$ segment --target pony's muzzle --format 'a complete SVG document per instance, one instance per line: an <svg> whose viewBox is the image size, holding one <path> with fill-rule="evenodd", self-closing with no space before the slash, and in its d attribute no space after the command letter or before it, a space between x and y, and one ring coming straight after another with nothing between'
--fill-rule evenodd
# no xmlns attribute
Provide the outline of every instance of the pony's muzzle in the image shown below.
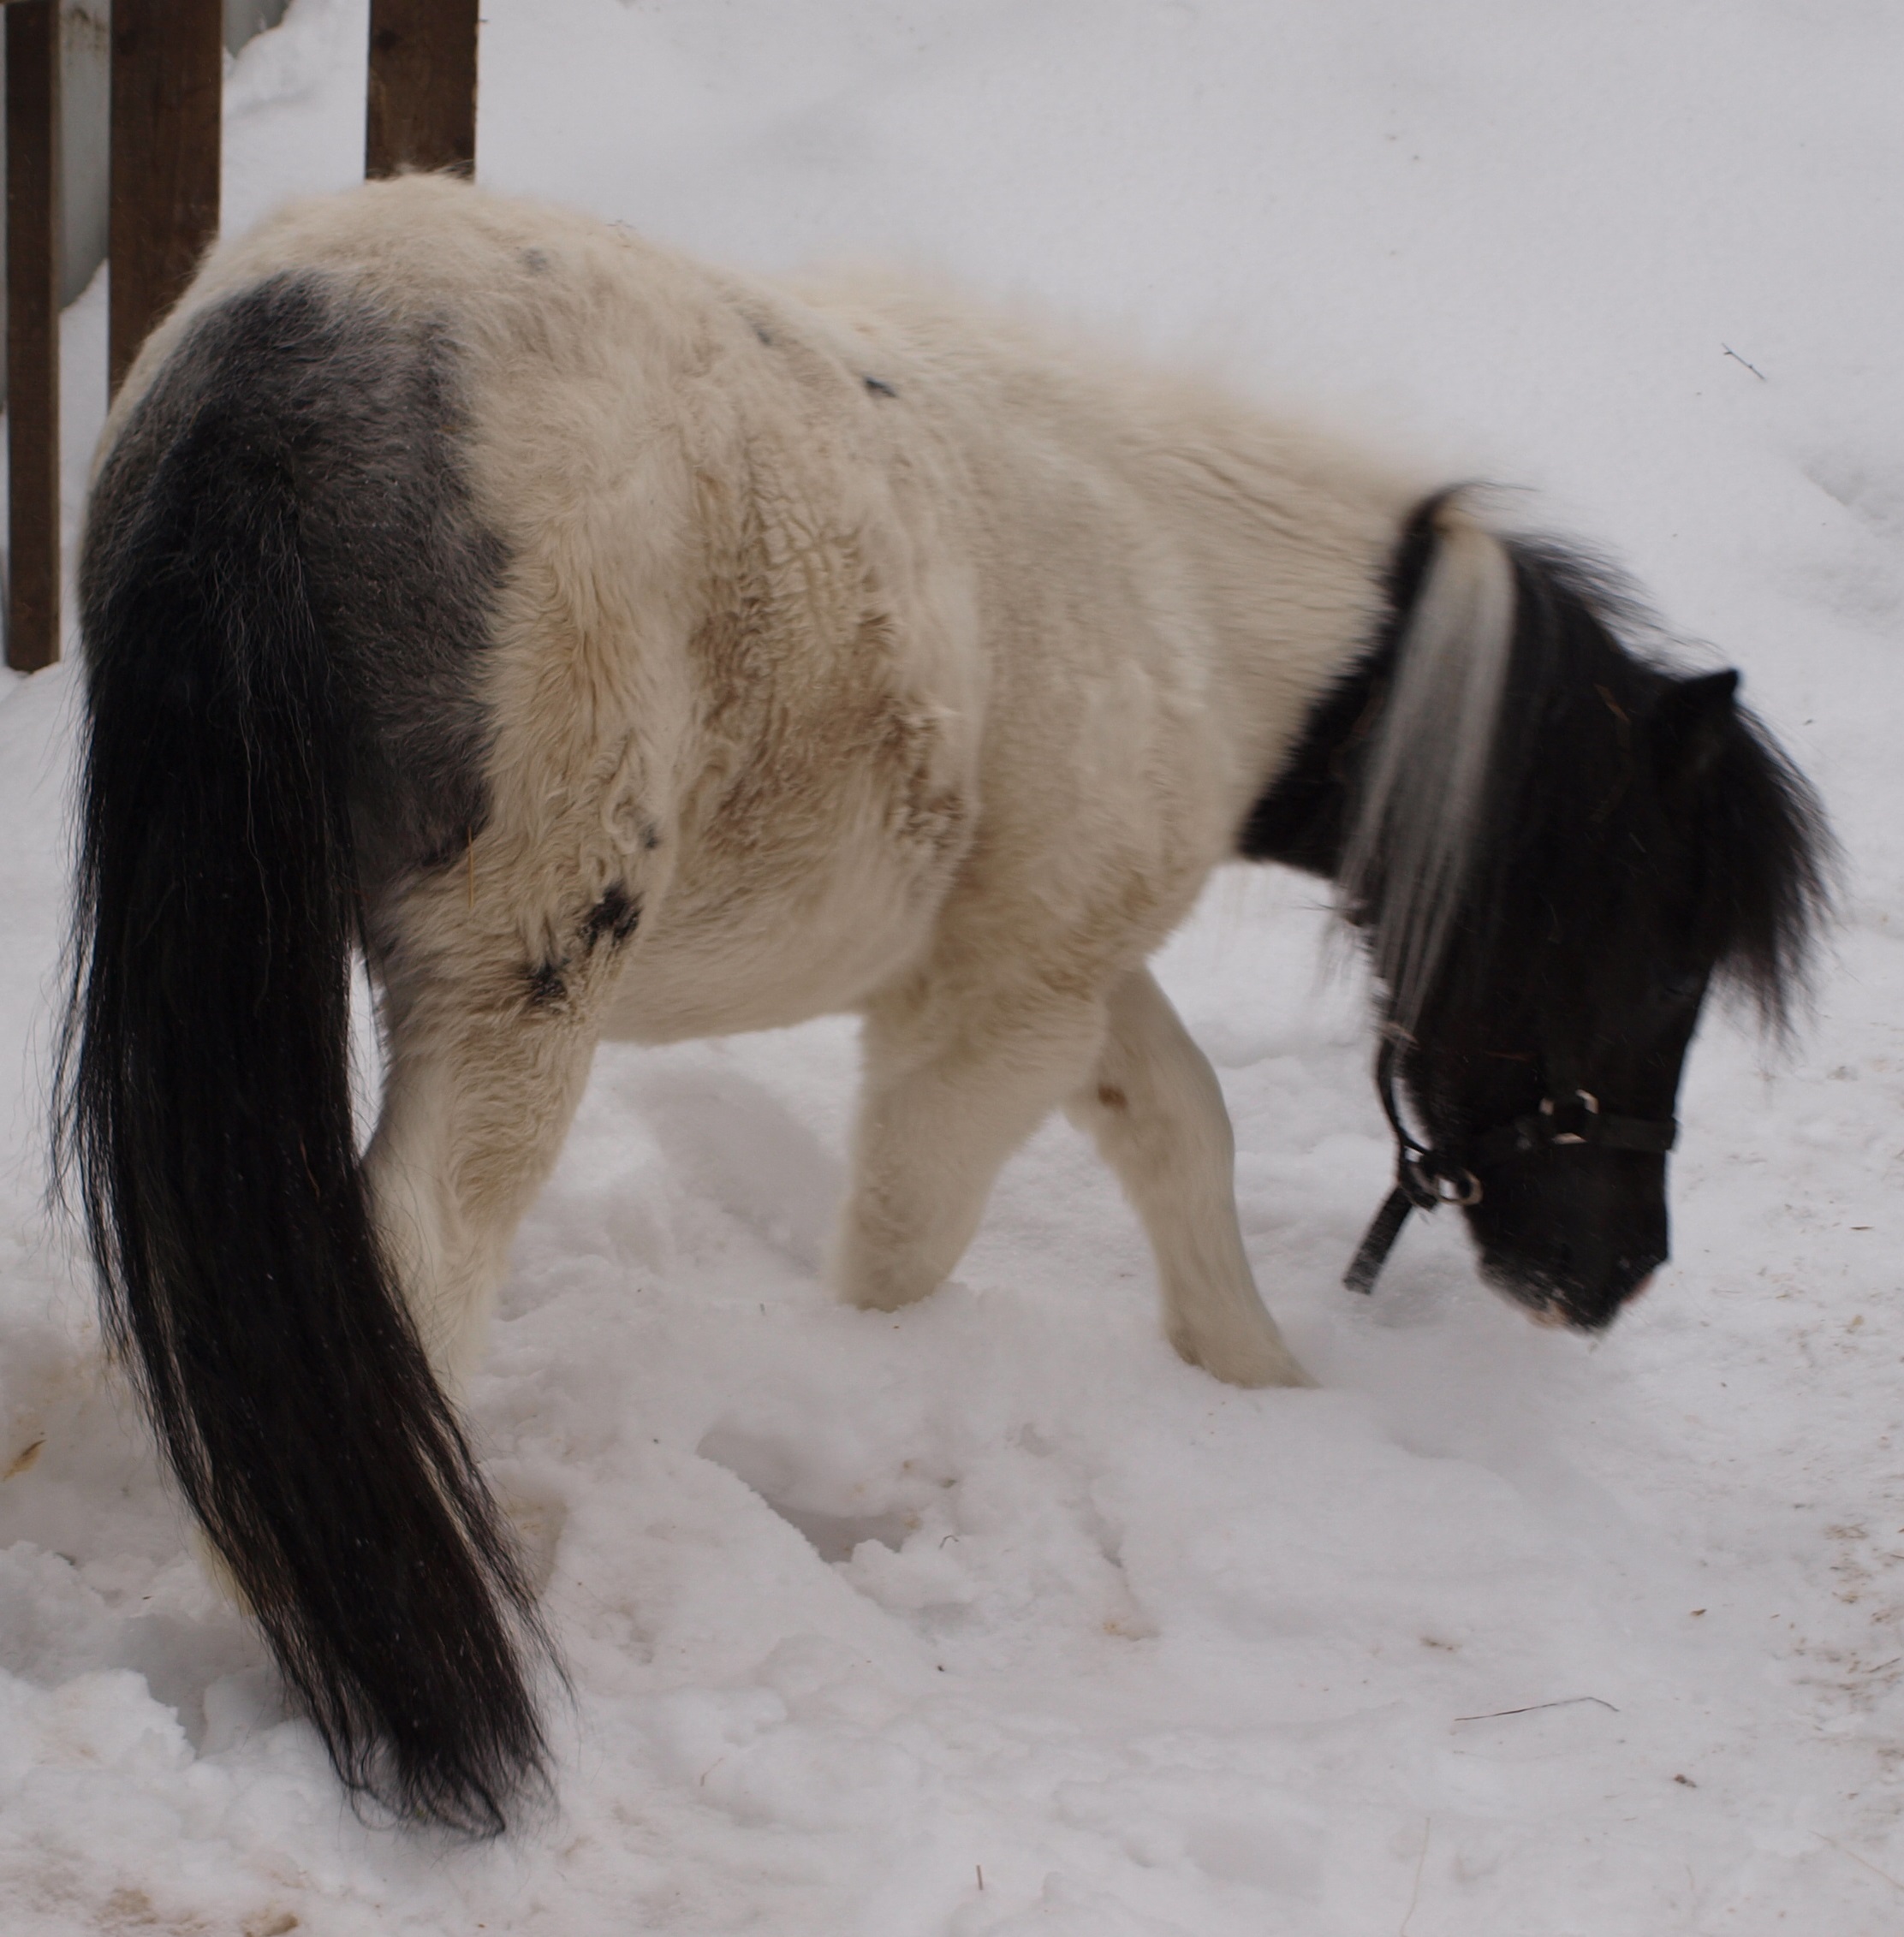
<svg viewBox="0 0 1904 1937"><path fill-rule="evenodd" d="M1609 1328L1622 1306L1650 1287L1659 1265L1665 1262L1663 1251L1615 1257L1604 1269L1589 1273L1568 1269L1567 1264L1546 1258L1538 1264L1514 1261L1496 1251L1485 1251L1479 1265L1484 1280L1544 1328L1566 1328L1595 1335Z"/></svg>

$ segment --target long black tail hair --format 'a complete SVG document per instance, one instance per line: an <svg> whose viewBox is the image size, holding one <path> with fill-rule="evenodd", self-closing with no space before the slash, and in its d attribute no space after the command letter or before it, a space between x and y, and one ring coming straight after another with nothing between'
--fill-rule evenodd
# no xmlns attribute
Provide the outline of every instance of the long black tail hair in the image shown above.
<svg viewBox="0 0 1904 1937"><path fill-rule="evenodd" d="M483 1835L501 1831L511 1797L545 1782L546 1751L531 1682L546 1646L512 1547L379 1245L355 1141L348 1079L349 974L363 906L351 801L361 702L312 558L338 545L337 521L313 534L314 476L337 499L342 462L365 467L384 537L410 517L421 545L441 502L408 509L377 471L378 445L431 460L377 396L360 395L347 423L323 399L363 374L363 329L330 316L310 290L277 288L215 313L160 376L121 432L93 499L81 577L87 707L70 1003L60 1067L58 1170L76 1186L101 1281L106 1332L135 1378L170 1469L349 1788L405 1815ZM420 409L441 386L414 358L401 386ZM415 563L372 553L363 573Z"/></svg>

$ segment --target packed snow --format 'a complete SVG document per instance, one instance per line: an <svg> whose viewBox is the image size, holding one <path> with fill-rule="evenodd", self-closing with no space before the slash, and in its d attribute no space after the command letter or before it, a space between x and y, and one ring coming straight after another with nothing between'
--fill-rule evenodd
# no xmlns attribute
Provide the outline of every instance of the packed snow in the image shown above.
<svg viewBox="0 0 1904 1937"><path fill-rule="evenodd" d="M1681 1096L1675 1263L1598 1346L1537 1329L1479 1286L1456 1221L1413 1223L1372 1301L1338 1285L1391 1161L1368 1077L1364 989L1312 882L1228 870L1159 966L1229 1094L1244 1225L1258 1280L1321 1390L1242 1393L1179 1364L1161 1340L1142 1236L1083 1139L1053 1124L1013 1162L956 1280L896 1319L836 1308L820 1276L855 1066L851 1022L659 1051L605 1049L558 1173L523 1228L472 1415L491 1476L530 1554L574 1685L552 1696L560 1803L500 1844L470 1848L359 1820L243 1620L206 1579L128 1395L103 1360L83 1260L45 1205L44 1108L58 970L75 690L70 666L0 686L0 1932L360 1933L952 1937L1616 1937L1904 1929L1904 14L1876 0L1605 0L1582 9L1491 0L489 0L482 46L479 173L765 272L839 256L896 259L1342 424L1344 435L1467 476L1527 485L1526 514L1620 556L1705 664L1740 664L1750 698L1824 791L1847 854L1843 912L1812 1019L1787 1053L1710 1014ZM364 0L298 0L229 75L224 199L229 228L361 168ZM104 407L101 283L65 325L69 520Z"/></svg>

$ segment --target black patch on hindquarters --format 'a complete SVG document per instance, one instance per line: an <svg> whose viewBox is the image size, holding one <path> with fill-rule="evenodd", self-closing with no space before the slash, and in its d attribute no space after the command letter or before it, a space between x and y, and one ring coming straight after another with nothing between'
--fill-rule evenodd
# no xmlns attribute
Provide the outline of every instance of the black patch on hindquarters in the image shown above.
<svg viewBox="0 0 1904 1937"><path fill-rule="evenodd" d="M491 612L508 561L504 545L476 516L462 456L465 421L455 343L441 320L396 318L315 272L281 275L204 312L140 400L103 467L89 514L80 598L98 604L108 563L140 521L153 490L198 467L214 468L239 515L244 498L280 481L295 508L298 560L348 736L348 782L356 860L366 884L455 859L488 817L484 770L491 732L479 688ZM189 666L155 660L125 668L152 703L194 710L229 703Z"/></svg>
<svg viewBox="0 0 1904 1937"><path fill-rule="evenodd" d="M889 399L896 399L898 395L896 389L881 379L870 376L866 376L861 378L866 389L875 395Z"/></svg>

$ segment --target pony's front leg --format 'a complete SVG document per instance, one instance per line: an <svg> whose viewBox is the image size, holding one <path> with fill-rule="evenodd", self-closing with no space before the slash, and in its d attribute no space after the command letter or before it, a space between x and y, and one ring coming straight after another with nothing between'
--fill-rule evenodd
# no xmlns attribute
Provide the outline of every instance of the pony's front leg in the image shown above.
<svg viewBox="0 0 1904 1937"><path fill-rule="evenodd" d="M876 1007L867 1015L863 1037L864 1079L854 1145L852 1179L836 1240L832 1275L842 1297L861 1308L891 1311L927 1295L949 1274L977 1230L991 1185L1006 1159L1063 1100L1091 1067L1104 1030L1102 1005L1092 999L989 991L955 1006L943 996Z"/></svg>
<svg viewBox="0 0 1904 1937"><path fill-rule="evenodd" d="M481 1357L495 1293L504 1276L515 1228L552 1168L581 1095L599 1031L589 989L495 964L483 971L433 976L422 986L399 979L386 1003L387 1075L383 1109L366 1160L377 1226L436 1374L452 1394L460 1394Z"/></svg>
<svg viewBox="0 0 1904 1937"><path fill-rule="evenodd" d="M1139 969L1126 977L1110 995L1110 1027L1092 1077L1066 1106L1073 1122L1091 1132L1146 1227L1158 1266L1169 1339L1180 1355L1228 1382L1242 1386L1300 1386L1313 1383L1291 1355L1258 1293L1242 1245L1234 1197L1234 1139L1228 1112L1215 1074L1148 971Z"/></svg>

